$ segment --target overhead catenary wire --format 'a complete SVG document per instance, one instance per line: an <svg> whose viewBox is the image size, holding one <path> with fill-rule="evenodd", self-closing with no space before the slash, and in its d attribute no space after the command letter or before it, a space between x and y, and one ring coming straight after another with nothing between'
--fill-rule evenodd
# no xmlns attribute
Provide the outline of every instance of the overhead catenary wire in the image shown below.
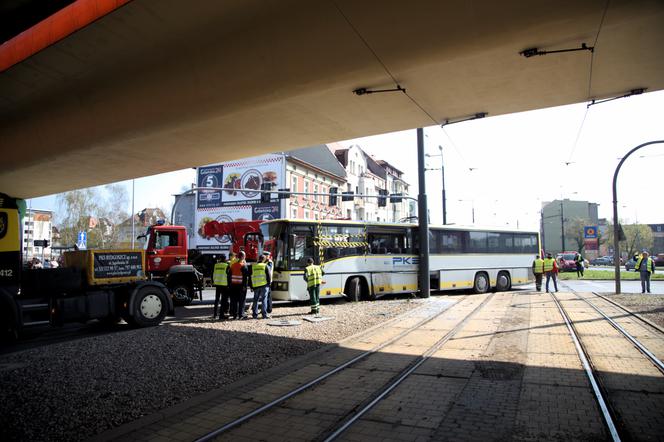
<svg viewBox="0 0 664 442"><path fill-rule="evenodd" d="M576 151L587 117L590 108L586 106L582 120L577 132L567 163L567 165L573 163L572 159ZM592 88L593 70L594 66L595 50L593 50L590 57L588 81L587 94L587 100L590 100ZM606 0L605 6L602 15L592 47L596 48L606 15L609 8L610 0Z"/></svg>
<svg viewBox="0 0 664 442"><path fill-rule="evenodd" d="M472 169L469 164L456 145L450 136L441 125L441 123L416 100L407 90L402 88L399 82L387 66L357 28L351 21L336 2L331 0L331 2L348 25L381 66L394 83L396 88L404 93L411 102L424 114L431 120L433 124L439 127L447 137L453 147L468 169Z"/></svg>

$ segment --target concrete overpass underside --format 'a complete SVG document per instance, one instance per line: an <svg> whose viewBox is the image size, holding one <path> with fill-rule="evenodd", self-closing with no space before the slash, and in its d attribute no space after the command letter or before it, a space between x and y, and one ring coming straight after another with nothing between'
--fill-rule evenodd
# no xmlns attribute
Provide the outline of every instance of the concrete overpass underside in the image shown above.
<svg viewBox="0 0 664 442"><path fill-rule="evenodd" d="M664 88L664 2L658 0L468 1L431 0L411 1L200 0L196 1L134 0L0 74L0 192L22 197L36 196L280 150L422 126L486 111L491 116L622 95L638 87L652 91ZM532 46L547 51L580 47L582 43L595 47L594 53L580 51L525 58L518 53ZM395 81L408 91L357 96L353 90L395 88Z"/></svg>

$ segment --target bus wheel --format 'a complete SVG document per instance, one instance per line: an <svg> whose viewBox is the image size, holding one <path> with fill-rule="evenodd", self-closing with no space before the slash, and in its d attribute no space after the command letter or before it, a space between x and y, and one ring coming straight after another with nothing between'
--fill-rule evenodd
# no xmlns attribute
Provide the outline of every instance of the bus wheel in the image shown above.
<svg viewBox="0 0 664 442"><path fill-rule="evenodd" d="M162 291L158 287L149 286L141 288L135 297L132 311L133 313L130 319L132 325L143 327L154 326L159 324L166 315L168 307L168 300Z"/></svg>
<svg viewBox="0 0 664 442"><path fill-rule="evenodd" d="M190 305L193 299L192 289L186 284L182 283L174 286L171 290L173 297L173 301L175 306L181 306Z"/></svg>
<svg viewBox="0 0 664 442"><path fill-rule="evenodd" d="M487 274L481 272L476 274L473 288L474 292L478 294L482 294L488 292L490 285L489 279Z"/></svg>
<svg viewBox="0 0 664 442"><path fill-rule="evenodd" d="M508 272L499 272L498 277L497 275L496 287L497 291L507 291L511 289L511 280L510 276Z"/></svg>
<svg viewBox="0 0 664 442"><path fill-rule="evenodd" d="M350 279L346 284L346 288L345 292L348 299L352 302L359 302L362 298L362 283L360 277L354 277Z"/></svg>

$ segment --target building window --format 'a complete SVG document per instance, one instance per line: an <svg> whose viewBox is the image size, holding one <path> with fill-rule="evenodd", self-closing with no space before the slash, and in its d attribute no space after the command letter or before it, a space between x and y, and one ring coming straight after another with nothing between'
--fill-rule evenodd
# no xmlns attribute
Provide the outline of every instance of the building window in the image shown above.
<svg viewBox="0 0 664 442"><path fill-rule="evenodd" d="M319 215L318 213L314 213L314 218L315 220L319 220Z"/></svg>
<svg viewBox="0 0 664 442"><path fill-rule="evenodd" d="M304 194L309 193L309 181L305 179L304 182ZM310 196L309 195L305 195L305 198L310 198Z"/></svg>
<svg viewBox="0 0 664 442"><path fill-rule="evenodd" d="M304 215L303 218L306 219L310 219L309 212L310 211L305 209L304 211Z"/></svg>
<svg viewBox="0 0 664 442"><path fill-rule="evenodd" d="M319 197L318 192L319 194L319 188L318 184L314 184L314 193L318 194L314 196L314 201L319 201Z"/></svg>
<svg viewBox="0 0 664 442"><path fill-rule="evenodd" d="M293 175L292 176L291 190L294 192L297 192L298 190L298 181L297 176Z"/></svg>
<svg viewBox="0 0 664 442"><path fill-rule="evenodd" d="M297 208L292 208L291 210L291 214L293 219L297 219Z"/></svg>

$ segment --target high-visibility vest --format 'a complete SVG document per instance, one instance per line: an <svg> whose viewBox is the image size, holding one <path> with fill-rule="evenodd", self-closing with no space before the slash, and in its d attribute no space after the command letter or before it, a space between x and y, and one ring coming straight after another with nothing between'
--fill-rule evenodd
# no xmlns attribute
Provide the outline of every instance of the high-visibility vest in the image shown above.
<svg viewBox="0 0 664 442"><path fill-rule="evenodd" d="M552 272L555 266L555 259L551 258L547 258L543 260L543 268L544 272Z"/></svg>
<svg viewBox="0 0 664 442"><path fill-rule="evenodd" d="M544 260L540 258L538 258L533 261L533 272L536 273L543 273L544 271Z"/></svg>
<svg viewBox="0 0 664 442"><path fill-rule="evenodd" d="M647 260L646 264L647 270L648 273L652 273L653 262L651 257L648 257ZM644 256L640 256L637 261L635 266L635 270L640 272L640 267Z"/></svg>
<svg viewBox="0 0 664 442"><path fill-rule="evenodd" d="M310 288L321 284L322 280L322 272L321 267L313 264L305 268L305 273L307 281L307 287Z"/></svg>
<svg viewBox="0 0 664 442"><path fill-rule="evenodd" d="M226 262L219 262L215 264L213 272L213 284L216 286L228 286L227 268L230 265Z"/></svg>
<svg viewBox="0 0 664 442"><path fill-rule="evenodd" d="M243 284L243 275L242 270L243 266L243 262L239 260L230 265L231 271L231 284L239 285Z"/></svg>
<svg viewBox="0 0 664 442"><path fill-rule="evenodd" d="M265 263L255 263L252 267L251 279L252 281L252 287L255 288L266 286L267 284L266 270L267 266Z"/></svg>

